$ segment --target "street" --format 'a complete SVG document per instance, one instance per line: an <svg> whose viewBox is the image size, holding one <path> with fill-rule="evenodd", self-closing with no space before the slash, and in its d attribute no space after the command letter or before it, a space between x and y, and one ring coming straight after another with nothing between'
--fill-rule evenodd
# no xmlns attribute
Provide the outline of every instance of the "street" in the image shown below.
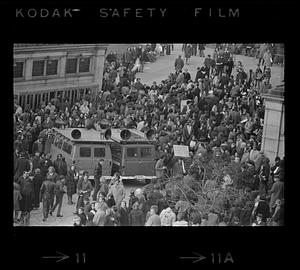
<svg viewBox="0 0 300 270"><path fill-rule="evenodd" d="M150 63L145 64L143 73L139 73L135 76L141 78L141 82L144 84L151 85L155 80L159 84L163 80L167 79L169 74L172 72L175 72L174 65L175 60L180 54L184 60L184 54L181 50L183 44L174 44L174 51L172 51L170 55L159 56L156 62ZM187 68L191 75L192 80L194 80L197 71L197 67L202 67L205 58L198 56L192 56L189 60L189 65L185 65L184 68ZM254 72L257 67L258 59L242 55L236 55L236 59L235 64L237 61L241 61L244 67L244 69L247 73L251 68ZM282 66L274 65L272 68L272 75L270 81L273 87L281 83L284 78L284 69ZM208 44L204 52L205 57L209 54L212 56L214 49L213 45ZM235 68L232 73L235 75Z"/></svg>
<svg viewBox="0 0 300 270"><path fill-rule="evenodd" d="M72 226L73 224L73 218L76 216L72 213L76 210L75 209L76 204L72 205L68 205L67 202L67 195L65 194L63 198L63 202L61 210L61 215L63 215L64 216L60 218L56 217L57 208L54 213L53 211L53 216L49 215L48 219L44 222L42 221L43 217L42 203L40 203L40 208L31 212L30 225L31 226ZM123 182L125 189L126 193L126 197L125 199L128 204L128 202L129 194L132 189L142 188L144 185L134 180L125 180ZM73 195L73 202L77 202L77 194ZM92 196L89 198L92 199Z"/></svg>

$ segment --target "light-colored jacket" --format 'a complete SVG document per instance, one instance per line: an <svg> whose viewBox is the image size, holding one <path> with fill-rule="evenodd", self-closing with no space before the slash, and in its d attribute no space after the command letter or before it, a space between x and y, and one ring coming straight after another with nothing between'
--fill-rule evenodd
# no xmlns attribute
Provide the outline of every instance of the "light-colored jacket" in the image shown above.
<svg viewBox="0 0 300 270"><path fill-rule="evenodd" d="M167 209L162 210L162 212L160 214L161 226L172 226L172 225L176 220L176 216L175 214L169 206Z"/></svg>
<svg viewBox="0 0 300 270"><path fill-rule="evenodd" d="M111 195L112 194L113 196L117 207L120 206L120 205L122 201L125 197L126 193L125 194L125 189L123 185L124 184L119 183L115 183L110 189L107 196Z"/></svg>

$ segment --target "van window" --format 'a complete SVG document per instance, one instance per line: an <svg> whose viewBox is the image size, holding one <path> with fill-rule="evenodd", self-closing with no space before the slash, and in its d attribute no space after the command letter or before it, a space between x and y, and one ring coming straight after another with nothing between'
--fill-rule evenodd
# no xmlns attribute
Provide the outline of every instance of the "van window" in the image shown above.
<svg viewBox="0 0 300 270"><path fill-rule="evenodd" d="M94 157L105 157L105 148L94 148Z"/></svg>
<svg viewBox="0 0 300 270"><path fill-rule="evenodd" d="M71 154L72 150L72 145L69 143L68 142L64 142L63 145L62 150L69 154Z"/></svg>
<svg viewBox="0 0 300 270"><path fill-rule="evenodd" d="M145 148L140 148L141 153L141 157L144 158L151 158L152 156L152 148L148 147L143 147Z"/></svg>
<svg viewBox="0 0 300 270"><path fill-rule="evenodd" d="M79 152L80 157L91 157L91 148L89 147L80 147L80 154Z"/></svg>
<svg viewBox="0 0 300 270"><path fill-rule="evenodd" d="M54 144L57 148L61 149L63 142L62 138L60 136L56 137L56 138L54 142Z"/></svg>
<svg viewBox="0 0 300 270"><path fill-rule="evenodd" d="M133 158L138 157L138 149L136 148L127 148L127 157L132 157Z"/></svg>

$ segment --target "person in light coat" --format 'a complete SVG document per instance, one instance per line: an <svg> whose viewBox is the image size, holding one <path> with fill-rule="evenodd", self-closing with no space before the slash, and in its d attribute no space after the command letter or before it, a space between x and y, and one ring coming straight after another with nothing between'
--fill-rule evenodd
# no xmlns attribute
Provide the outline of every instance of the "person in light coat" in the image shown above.
<svg viewBox="0 0 300 270"><path fill-rule="evenodd" d="M107 197L108 199L110 195L113 195L117 208L119 208L121 203L124 199L126 194L125 191L125 189L119 178L118 177L115 181L115 182L111 187L107 195Z"/></svg>
<svg viewBox="0 0 300 270"><path fill-rule="evenodd" d="M167 209L162 210L159 216L160 216L161 224L161 226L172 226L173 224L176 220L176 215L172 210L170 207L165 208Z"/></svg>
<svg viewBox="0 0 300 270"><path fill-rule="evenodd" d="M282 181L279 181L279 177L275 177L274 180L275 181L271 189L271 196L269 205L271 214L272 213L274 213L276 205L276 200L280 200L283 199L283 191L284 185Z"/></svg>

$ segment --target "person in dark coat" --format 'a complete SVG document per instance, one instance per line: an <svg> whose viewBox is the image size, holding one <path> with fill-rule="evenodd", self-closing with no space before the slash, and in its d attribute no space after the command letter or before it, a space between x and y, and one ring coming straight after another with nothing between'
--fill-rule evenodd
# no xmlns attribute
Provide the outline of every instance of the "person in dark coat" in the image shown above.
<svg viewBox="0 0 300 270"><path fill-rule="evenodd" d="M32 171L35 171L35 169L40 168L41 164L41 162L40 153L38 152L34 152L35 154L33 158L32 159L32 164L33 168L32 166Z"/></svg>
<svg viewBox="0 0 300 270"><path fill-rule="evenodd" d="M184 66L184 62L182 58L181 59L181 55L180 54L176 60L175 59L175 64L174 64L176 72L177 73L180 71L182 71L182 69Z"/></svg>
<svg viewBox="0 0 300 270"><path fill-rule="evenodd" d="M17 157L15 171L15 176L14 174L15 179L17 179L22 175L24 171L29 171L30 169L30 164L29 160L25 158L25 153L21 151L19 159Z"/></svg>
<svg viewBox="0 0 300 270"><path fill-rule="evenodd" d="M78 213L76 214L80 219L79 227L80 226L85 226L87 221L87 218L85 214L84 213L84 209L85 208L81 207L78 209Z"/></svg>
<svg viewBox="0 0 300 270"><path fill-rule="evenodd" d="M42 138L38 138L33 144L32 149L32 153L37 153L35 152L42 153L44 151L44 147L43 140Z"/></svg>
<svg viewBox="0 0 300 270"><path fill-rule="evenodd" d="M139 203L137 202L136 201L133 205L133 209L131 211L129 215L129 225L132 226L144 226L145 221L144 219L144 215L142 211L142 210L139 209Z"/></svg>
<svg viewBox="0 0 300 270"><path fill-rule="evenodd" d="M84 199L90 197L92 189L93 189L92 185L89 179L89 175L87 171L84 171L83 176L83 178L79 180L77 186L78 196L78 200L76 206L76 212L73 214L77 214L78 213L78 209L84 205Z"/></svg>
<svg viewBox="0 0 300 270"><path fill-rule="evenodd" d="M62 205L63 200L63 196L65 192L64 190L64 186L65 178L62 174L61 176L60 174L59 179L55 184L54 195L55 193L55 203L50 211L50 215L52 215L52 211L53 213L58 205L58 207L57 213L56 217L63 217L60 213Z"/></svg>
<svg viewBox="0 0 300 270"><path fill-rule="evenodd" d="M53 203L55 187L55 184L52 180L51 182L51 177L48 176L44 182L42 184L40 191L40 199L43 203L43 217L44 215L43 222L48 218L48 216L49 212L52 207Z"/></svg>
<svg viewBox="0 0 300 270"><path fill-rule="evenodd" d="M76 178L78 177L75 165L73 164L72 164L70 169L67 174L66 179L66 185L68 200L68 204L71 205L75 203L72 201L72 197L76 192Z"/></svg>
<svg viewBox="0 0 300 270"><path fill-rule="evenodd" d="M267 222L267 220L270 216L269 206L266 201L266 197L263 195L258 195L252 214L252 215L254 218L255 221L258 214L260 214L262 215L262 220L263 222Z"/></svg>
<svg viewBox="0 0 300 270"><path fill-rule="evenodd" d="M67 174L67 165L61 154L58 154L56 159L53 164L55 171L58 175L61 175L66 176Z"/></svg>
<svg viewBox="0 0 300 270"><path fill-rule="evenodd" d="M33 207L34 194L33 185L33 180L34 176L32 172L31 174L26 174L29 176L25 178L24 179L20 186L21 186L21 190L20 192L22 197L20 205L21 211L28 216L31 211L32 211Z"/></svg>
<svg viewBox="0 0 300 270"><path fill-rule="evenodd" d="M119 220L120 216L118 212L118 210L116 206L111 207L113 208L108 208L106 211L106 216L104 224L104 226L119 226Z"/></svg>
<svg viewBox="0 0 300 270"><path fill-rule="evenodd" d="M281 160L280 157L277 156L275 159L275 164L271 167L271 171L270 173L272 177L272 178L274 182L274 178L279 176L280 172L280 164Z"/></svg>
<svg viewBox="0 0 300 270"><path fill-rule="evenodd" d="M120 219L119 217L120 222L120 226L128 226L129 224L129 217L128 210L126 204L126 202L124 201L122 201L119 209Z"/></svg>
<svg viewBox="0 0 300 270"><path fill-rule="evenodd" d="M186 63L188 66L188 61L189 59L192 55L192 46L189 44L187 44L187 45L184 52L185 56Z"/></svg>
<svg viewBox="0 0 300 270"><path fill-rule="evenodd" d="M34 177L33 181L34 195L33 207L36 209L38 209L40 205L40 197L39 199L40 189L43 182L43 178L42 176L39 168L36 168L34 171Z"/></svg>
<svg viewBox="0 0 300 270"><path fill-rule="evenodd" d="M200 57L205 57L204 52L205 48L204 44L198 44L199 54Z"/></svg>
<svg viewBox="0 0 300 270"><path fill-rule="evenodd" d="M49 167L53 166L52 165L52 163L51 159L50 154L47 154L45 158L42 157L43 155L41 157L40 167L42 176L45 178L46 178Z"/></svg>
<svg viewBox="0 0 300 270"><path fill-rule="evenodd" d="M134 203L138 201L138 197L136 197L134 193L136 192L133 190L130 191L129 200L129 208L128 206L129 213L133 208Z"/></svg>
<svg viewBox="0 0 300 270"><path fill-rule="evenodd" d="M263 162L263 164L260 169L259 177L260 181L260 185L259 190L260 190L260 194L267 194L268 192L268 183L270 174L270 170L269 159L266 157Z"/></svg>
<svg viewBox="0 0 300 270"><path fill-rule="evenodd" d="M96 201L97 199L97 195L100 188L100 179L102 175L102 164L104 160L102 158L97 164L95 169L94 172L94 182L95 182L93 194L93 200Z"/></svg>

